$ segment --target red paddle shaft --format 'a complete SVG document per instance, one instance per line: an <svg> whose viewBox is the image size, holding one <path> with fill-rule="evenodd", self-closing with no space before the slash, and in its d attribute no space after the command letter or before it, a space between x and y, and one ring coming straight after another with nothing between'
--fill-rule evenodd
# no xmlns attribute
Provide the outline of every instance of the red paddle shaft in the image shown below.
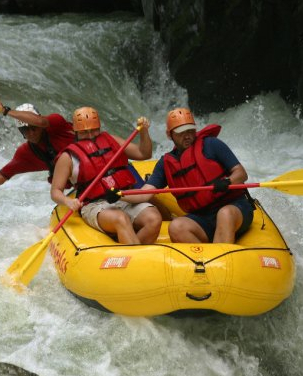
<svg viewBox="0 0 303 376"><path fill-rule="evenodd" d="M215 186L212 185L208 186L194 187L174 188L152 189L138 189L121 191L121 196L148 194L170 193L179 193L185 192L194 191L213 190ZM237 184L229 185L228 188L232 190L237 189L242 189L260 187L260 183L250 183L248 184Z"/></svg>

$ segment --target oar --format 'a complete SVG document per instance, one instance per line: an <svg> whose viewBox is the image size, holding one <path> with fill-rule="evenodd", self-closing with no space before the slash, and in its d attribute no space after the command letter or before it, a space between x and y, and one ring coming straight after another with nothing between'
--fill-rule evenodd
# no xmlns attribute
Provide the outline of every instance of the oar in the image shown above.
<svg viewBox="0 0 303 376"><path fill-rule="evenodd" d="M45 256L47 249L47 247L52 238L72 214L74 212L70 209L44 240L42 240L23 251L7 270L10 278L4 278L4 283L20 289L21 288L20 284L28 285L40 268ZM121 146L116 153L108 162L105 166L86 189L79 198L81 203L98 181L102 178L109 168L125 149L138 133L142 126L138 126Z"/></svg>
<svg viewBox="0 0 303 376"><path fill-rule="evenodd" d="M228 186L228 189L234 190L235 189L258 188L269 188L277 190L292 195L303 195L303 169L291 171L284 174L268 182L253 183L243 184L232 184ZM136 189L132 190L120 191L121 196L148 194L173 193L181 193L193 191L205 191L214 189L213 184L208 186L189 187L179 188L150 189Z"/></svg>

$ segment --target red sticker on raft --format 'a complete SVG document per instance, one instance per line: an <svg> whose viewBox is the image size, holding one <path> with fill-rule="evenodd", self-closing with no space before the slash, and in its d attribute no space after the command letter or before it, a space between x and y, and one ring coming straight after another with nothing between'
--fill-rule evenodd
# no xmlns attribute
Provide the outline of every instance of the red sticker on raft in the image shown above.
<svg viewBox="0 0 303 376"><path fill-rule="evenodd" d="M109 257L105 259L102 263L99 269L121 268L126 268L131 258L130 256L123 256L119 257L119 256L117 257Z"/></svg>
<svg viewBox="0 0 303 376"><path fill-rule="evenodd" d="M281 267L280 263L278 259L274 257L263 256L259 256L261 263L262 267L266 267L271 268L281 269Z"/></svg>

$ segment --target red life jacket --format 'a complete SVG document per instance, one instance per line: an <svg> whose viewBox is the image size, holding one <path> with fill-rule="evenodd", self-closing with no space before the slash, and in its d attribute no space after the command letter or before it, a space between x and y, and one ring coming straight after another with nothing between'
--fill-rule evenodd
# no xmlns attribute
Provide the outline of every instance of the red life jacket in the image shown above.
<svg viewBox="0 0 303 376"><path fill-rule="evenodd" d="M182 188L187 187L212 185L215 180L227 177L227 173L219 163L204 156L203 151L204 139L209 136L213 137L217 137L222 127L216 124L212 124L207 126L197 133L196 139L194 143L182 153L180 157L173 154L171 152L164 155L164 168L167 181L170 188L178 187ZM210 209L224 205L243 195L245 190L232 190L225 192L214 193L213 190L206 191L190 192L174 194L182 210L189 213L200 210Z"/></svg>
<svg viewBox="0 0 303 376"><path fill-rule="evenodd" d="M94 179L104 167L112 158L120 148L120 146L113 137L106 132L102 132L95 140L81 140L74 144L70 144L64 151L70 152L78 158L80 162L79 169L79 173L76 186L77 190L77 197L79 197L86 188ZM112 188L112 187L120 189L129 189L136 181L134 177L128 168L128 158L125 153L122 153L111 165L100 181L95 184L83 202L86 203L96 200L104 196L106 190Z"/></svg>

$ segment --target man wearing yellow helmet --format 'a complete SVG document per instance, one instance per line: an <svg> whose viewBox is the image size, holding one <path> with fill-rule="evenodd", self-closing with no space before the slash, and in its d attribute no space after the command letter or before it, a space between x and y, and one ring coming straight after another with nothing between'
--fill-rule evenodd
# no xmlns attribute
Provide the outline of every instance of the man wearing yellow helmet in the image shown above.
<svg viewBox="0 0 303 376"><path fill-rule="evenodd" d="M168 113L166 124L166 134L174 143L175 147L171 152L167 153L158 161L152 174L142 189L166 188L167 184L171 188L178 188L213 185L214 190L182 193L175 194L179 206L188 214L174 219L169 226L169 233L172 241L192 243L221 242L234 243L235 239L247 230L253 219L253 205L246 190L229 190L228 187L231 183L236 184L244 183L247 179L247 172L227 145L217 138L221 127L215 124L209 125L197 132L194 117L188 108L178 108ZM121 200L134 203L150 200L153 195L129 196L125 197ZM112 196L111 201L116 200Z"/></svg>
<svg viewBox="0 0 303 376"><path fill-rule="evenodd" d="M4 116L8 116L14 119L19 130L23 136L27 141L18 147L11 161L0 169L0 185L12 177L17 174L28 172L48 170L50 175L49 179L50 181L54 167L54 161L56 156L61 150L74 141L74 134L72 124L68 122L60 115L55 113L43 117L36 108L31 104L25 103L14 109L4 106L0 101L0 113Z"/></svg>
<svg viewBox="0 0 303 376"><path fill-rule="evenodd" d="M64 205L73 210L80 210L82 217L87 224L103 232L116 235L120 243L129 244L146 244L153 243L156 239L160 230L162 218L158 210L151 203L130 204L122 201L110 204L105 200L107 191L111 188L122 189L131 188L135 182L134 177L128 167L128 158L135 160L142 160L150 158L152 153L152 142L148 133L149 121L145 118L138 118L138 124L143 126L140 132L140 140L138 145L131 143L126 147L124 152L114 161L107 172L98 183L94 185L82 204L78 198L125 142L122 138L100 130L101 124L98 113L93 107L82 107L75 111L73 117L73 126L76 133L77 142L67 147L60 156L56 164L51 191L51 197L56 203ZM68 181L77 188L77 198L72 198L64 195L63 191Z"/></svg>

